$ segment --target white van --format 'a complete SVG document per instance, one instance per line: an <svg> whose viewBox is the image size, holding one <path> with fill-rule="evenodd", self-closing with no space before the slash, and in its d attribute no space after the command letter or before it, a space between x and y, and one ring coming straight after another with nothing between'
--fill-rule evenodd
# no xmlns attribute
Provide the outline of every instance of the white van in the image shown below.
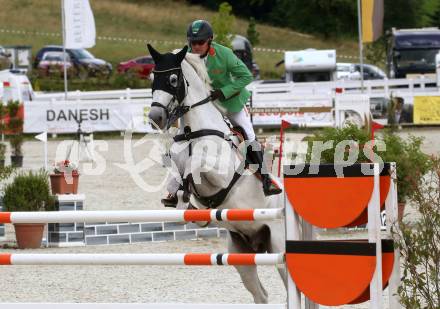
<svg viewBox="0 0 440 309"><path fill-rule="evenodd" d="M34 94L31 83L28 78L23 71L17 70L4 70L0 72L0 101L5 102L12 100L21 102L30 101L34 100Z"/></svg>
<svg viewBox="0 0 440 309"><path fill-rule="evenodd" d="M286 73L286 82L308 82L331 81L336 80L336 50L325 50L305 49L307 50L295 51L285 51L284 61Z"/></svg>

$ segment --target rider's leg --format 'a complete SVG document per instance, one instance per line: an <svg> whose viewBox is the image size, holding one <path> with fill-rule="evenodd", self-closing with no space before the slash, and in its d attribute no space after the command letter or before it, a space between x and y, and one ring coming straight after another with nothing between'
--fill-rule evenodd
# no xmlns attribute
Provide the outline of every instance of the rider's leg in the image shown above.
<svg viewBox="0 0 440 309"><path fill-rule="evenodd" d="M246 108L244 108L239 112L234 113L228 112L227 115L228 119L229 119L233 126L240 126L244 130L247 137L247 158L253 163L258 164L258 172L261 174L263 186L263 190L266 195L280 194L282 191L271 179L270 175L264 162L264 156L261 145L256 140L256 136L248 113Z"/></svg>

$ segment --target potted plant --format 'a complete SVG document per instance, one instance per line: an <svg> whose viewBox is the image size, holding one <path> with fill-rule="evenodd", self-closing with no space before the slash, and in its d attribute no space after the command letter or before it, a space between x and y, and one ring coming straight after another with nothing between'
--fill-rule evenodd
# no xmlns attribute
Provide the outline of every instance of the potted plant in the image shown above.
<svg viewBox="0 0 440 309"><path fill-rule="evenodd" d="M56 163L52 174L50 174L51 189L53 194L77 194L79 177L78 168L72 163L68 160L64 160Z"/></svg>
<svg viewBox="0 0 440 309"><path fill-rule="evenodd" d="M4 167L5 165L5 159L6 145L4 143L0 143L0 167Z"/></svg>
<svg viewBox="0 0 440 309"><path fill-rule="evenodd" d="M23 161L22 149L23 139L23 119L19 115L20 104L19 101L9 101L6 107L9 116L9 120L6 126L6 131L10 136L10 141L12 150L11 155L11 165L15 167L22 167Z"/></svg>
<svg viewBox="0 0 440 309"><path fill-rule="evenodd" d="M380 155L385 162L396 162L397 176L398 209L399 213L399 220L402 219L406 202L413 197L414 191L412 188L415 184L413 182L419 183L422 179L429 169L430 157L421 151L421 146L423 142L423 138L421 137L409 136L406 140L390 131L386 131L380 138L382 139L386 146L386 151L382 152Z"/></svg>
<svg viewBox="0 0 440 309"><path fill-rule="evenodd" d="M23 139L24 139L22 134L14 134L10 136L10 142L12 150L11 155L11 165L14 167L22 167L23 165L23 160L22 149Z"/></svg>
<svg viewBox="0 0 440 309"><path fill-rule="evenodd" d="M47 173L43 171L35 172L30 171L26 173L21 173L15 176L12 182L5 186L3 200L4 210L8 212L31 211L50 211L55 210L55 199L50 192ZM21 249L28 248L40 248L43 235L44 224L21 224L14 224L18 247Z"/></svg>
<svg viewBox="0 0 440 309"><path fill-rule="evenodd" d="M344 152L343 157L339 158L346 160L352 151L355 149L359 150L359 154L356 160L357 163L362 162L371 162L369 157L365 156L363 149L366 143L370 141L370 135L366 130L358 127L354 124L350 123L348 126L341 128L326 128L316 131L312 136L307 136L304 140L308 142L308 146L306 158L306 162L313 162L315 154L312 153L313 149L313 142L320 142L325 143L329 141L333 141L332 147L327 147L321 152L320 163L335 163L335 153L340 142L349 141L352 143L345 145L344 149L338 149ZM375 152L377 147L372 147Z"/></svg>
<svg viewBox="0 0 440 309"><path fill-rule="evenodd" d="M411 174L411 182L416 179L420 180L427 171L429 167L429 157L421 151L421 146L424 138L409 136L406 140L389 130L385 130L378 138L386 145L386 151L379 151L376 146L370 148L366 151L367 155L362 151L364 146L370 139L369 133L365 130L351 124L343 128L327 128L318 131L305 139L309 144L306 160L308 162L313 162L313 157L312 150L313 142L320 141L324 143L329 141L333 141L333 146L321 152L320 163L335 163L335 153L338 143L345 140L352 140L353 144L343 149L339 149L344 151L343 159L347 160L348 156L353 149L358 146L359 154L354 163L372 162L370 156L366 156L370 153L374 153L382 158L383 162L396 162L399 210L399 220L402 218L406 201L412 197L412 192L409 177Z"/></svg>

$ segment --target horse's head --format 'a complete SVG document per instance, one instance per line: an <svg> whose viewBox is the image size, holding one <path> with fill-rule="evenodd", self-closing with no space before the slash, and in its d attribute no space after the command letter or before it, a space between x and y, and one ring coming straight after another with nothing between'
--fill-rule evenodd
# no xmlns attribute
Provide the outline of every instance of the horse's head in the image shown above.
<svg viewBox="0 0 440 309"><path fill-rule="evenodd" d="M185 87L181 64L187 52L188 47L186 46L176 54L170 53L162 54L157 51L149 44L147 44L149 51L155 62L154 77L152 88L152 92L153 98L151 108L149 115L150 121L154 123L159 129L167 128L175 121L177 108L182 107L186 92Z"/></svg>

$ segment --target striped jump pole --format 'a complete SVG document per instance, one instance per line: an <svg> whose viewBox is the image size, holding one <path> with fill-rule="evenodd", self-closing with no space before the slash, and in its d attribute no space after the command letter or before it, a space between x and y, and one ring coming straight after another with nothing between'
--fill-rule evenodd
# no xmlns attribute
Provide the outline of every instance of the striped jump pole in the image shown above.
<svg viewBox="0 0 440 309"><path fill-rule="evenodd" d="M69 211L25 212L0 212L0 223L70 223L115 222L166 222L170 221L175 222L208 221L263 221L283 218L284 208L275 208L273 209L234 209L212 210L147 210L131 211L127 210L109 211Z"/></svg>
<svg viewBox="0 0 440 309"><path fill-rule="evenodd" d="M0 265L157 265L183 265L204 266L208 265L227 266L233 266L244 265L248 266L259 265L280 265L284 263L284 254L229 254L215 253L217 254L203 253L169 254L16 254L0 253Z"/></svg>

